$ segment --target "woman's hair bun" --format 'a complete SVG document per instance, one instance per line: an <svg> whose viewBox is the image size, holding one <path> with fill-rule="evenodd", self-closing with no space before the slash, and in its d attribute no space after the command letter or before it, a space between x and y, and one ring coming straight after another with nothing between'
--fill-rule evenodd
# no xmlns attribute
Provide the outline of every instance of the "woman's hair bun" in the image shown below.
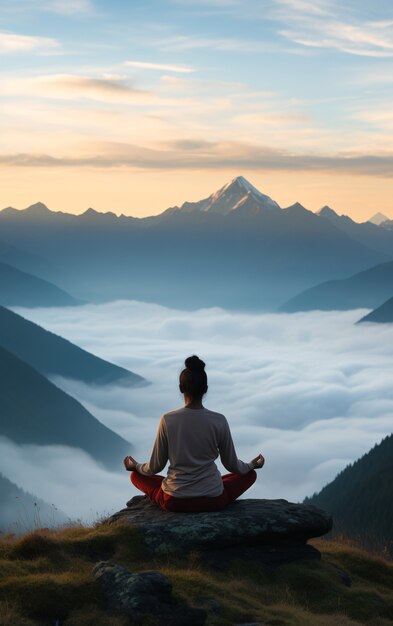
<svg viewBox="0 0 393 626"><path fill-rule="evenodd" d="M189 357L185 360L185 364L186 368L192 371L203 371L205 367L205 364L198 356L194 355Z"/></svg>
<svg viewBox="0 0 393 626"><path fill-rule="evenodd" d="M182 371L179 378L179 384L180 392L188 396L193 399L201 399L208 389L207 376L205 370L205 364L197 355L192 355L185 360L185 367Z"/></svg>

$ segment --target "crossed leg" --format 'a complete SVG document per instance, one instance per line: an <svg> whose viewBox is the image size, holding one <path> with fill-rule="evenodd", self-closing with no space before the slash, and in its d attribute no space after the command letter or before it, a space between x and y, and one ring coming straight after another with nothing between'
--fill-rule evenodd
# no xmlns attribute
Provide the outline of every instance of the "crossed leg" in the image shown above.
<svg viewBox="0 0 393 626"><path fill-rule="evenodd" d="M246 474L227 474L222 476L224 490L220 496L215 497L177 498L164 493L160 487L164 477L160 475L146 476L132 470L130 477L131 481L137 488L148 496L150 500L166 510L192 512L223 509L229 503L234 501L248 489L252 486L256 479L257 475L255 470L251 470Z"/></svg>
<svg viewBox="0 0 393 626"><path fill-rule="evenodd" d="M222 476L224 488L228 498L228 503L234 501L252 486L256 480L257 474L255 470L251 470L245 474L230 473Z"/></svg>

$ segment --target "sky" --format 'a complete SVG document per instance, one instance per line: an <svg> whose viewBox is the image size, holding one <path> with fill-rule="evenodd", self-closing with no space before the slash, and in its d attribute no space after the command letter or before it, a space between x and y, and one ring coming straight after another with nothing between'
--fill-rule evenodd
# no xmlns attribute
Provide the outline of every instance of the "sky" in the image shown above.
<svg viewBox="0 0 393 626"><path fill-rule="evenodd" d="M141 463L149 459L160 415L183 405L178 386L178 379L185 357L195 353L205 361L210 388L203 402L206 407L224 414L228 419L239 458L247 462L262 452L266 459L265 467L258 471L258 480L245 497L276 499L283 498L296 502L318 491L349 463L363 455L392 431L393 393L393 356L392 352L393 326L389 324L354 324L366 311L318 312L287 314L257 314L235 313L216 308L189 312L133 301L120 301L99 305L88 304L78 307L21 309L17 312L90 351L140 374L152 383L148 387L128 388L112 386L99 388L57 378L53 382L82 402L91 413L130 442L130 453ZM84 451L60 446L17 445L0 437L0 472L21 487L76 518L88 521L123 508L126 501L137 493L119 459L119 471L109 472ZM26 473L26 457L30 468ZM227 473L219 463L221 473ZM78 484L78 499L74 494Z"/></svg>
<svg viewBox="0 0 393 626"><path fill-rule="evenodd" d="M40 200L52 209L80 213L90 207L138 216L157 214L168 207L206 197L236 175L242 175L284 207L298 201L313 211L327 204L361 222L380 210L392 219L393 127L393 6L390 0L225 0L4 0L0 4L0 206L23 208Z"/></svg>

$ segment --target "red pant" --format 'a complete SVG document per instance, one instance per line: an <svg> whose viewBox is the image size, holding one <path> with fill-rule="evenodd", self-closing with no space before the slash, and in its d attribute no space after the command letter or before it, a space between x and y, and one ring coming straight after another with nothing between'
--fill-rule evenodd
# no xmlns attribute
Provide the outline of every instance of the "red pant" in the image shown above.
<svg viewBox="0 0 393 626"><path fill-rule="evenodd" d="M228 504L234 501L243 493L252 486L256 479L256 470L251 470L246 474L228 474L222 476L224 491L220 496L214 497L209 497L205 496L189 498L182 498L174 497L165 493L160 487L164 477L160 475L155 475L147 476L140 474L136 471L131 471L130 479L134 486L135 486L149 497L151 501L157 504L163 509L167 511L178 512L197 512L221 510Z"/></svg>

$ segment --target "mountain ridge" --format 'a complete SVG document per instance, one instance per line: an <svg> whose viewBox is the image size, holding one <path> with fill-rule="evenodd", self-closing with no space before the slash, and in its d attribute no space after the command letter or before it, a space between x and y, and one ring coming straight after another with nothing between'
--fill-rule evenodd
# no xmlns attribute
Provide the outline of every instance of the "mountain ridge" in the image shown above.
<svg viewBox="0 0 393 626"><path fill-rule="evenodd" d="M33 307L42 306L73 306L82 303L59 287L47 280L38 277L25 271L23 271L4 262L0 262L0 305Z"/></svg>
<svg viewBox="0 0 393 626"><path fill-rule="evenodd" d="M378 238L374 247L345 232L341 224L334 224L310 211L298 202L284 209L242 177L237 177L206 198L166 210L158 216L137 218L98 213L92 209L81 216L53 213L46 219L23 218L23 214L8 216L0 212L0 229L7 242L31 253L45 255L47 262L45 278L69 288L75 296L95 302L119 299L132 299L189 309L213 306L246 310L272 310L306 288L330 279L340 279L392 258L393 234L368 224L386 239L384 252ZM204 289L195 289L195 281L203 280Z"/></svg>
<svg viewBox="0 0 393 626"><path fill-rule="evenodd" d="M23 209L17 209L10 206L0 209L0 213L23 214L38 218L46 217L50 214L61 216L82 217L89 218L106 216L110 218L140 220L152 220L163 217L172 213L182 211L197 211L206 212L210 211L225 214L246 204L252 200L262 208L273 210L283 208L268 195L263 193L242 175L239 175L229 181L205 199L197 201L186 201L180 206L172 206L159 213L141 217L137 217L123 213L117 214L112 211L100 211L90 207L77 214L64 211L56 211L49 209L47 205L40 201L34 203ZM327 217L329 213L339 219L346 218L354 222L350 217L346 215L340 215L328 205L324 205L321 209L312 212L323 217ZM384 221L389 222L390 218L379 212L364 222L355 222L357 224L372 224L379 227ZM230 200L226 206L226 198L228 194L238 196L237 202ZM290 207L297 205L304 207L301 203L295 201Z"/></svg>
<svg viewBox="0 0 393 626"><path fill-rule="evenodd" d="M185 210L192 210L209 211L218 200L229 191L233 192L236 187L241 196L238 202L245 201L245 196L250 196L256 201L260 203L264 203L266 207L270 206L271 209L278 208L282 208L279 204L268 195L263 193L242 175L238 175L226 183L220 188L201 201L186 201L180 206L172 206L156 214L141 217L137 217L122 213L117 214L112 211L100 211L90 207L81 212L76 214L65 211L56 211L49 209L47 205L40 201L35 202L23 209L17 209L11 206L0 209L0 213L19 214L29 214L34 217L44 217L52 214L61 216L82 217L92 217L107 216L113 218L125 219L130 218L134 220L151 220L155 218L161 218L174 212ZM384 222L388 222L392 221L388 216L378 212L364 222L355 222L357 224L372 224L379 227ZM337 218L346 218L354 222L349 216L345 215L340 215L328 205L325 205L312 213L322 216L327 217L329 213ZM296 202L289 206L293 206L299 204L305 208L301 203ZM235 208L234 204L227 212Z"/></svg>
<svg viewBox="0 0 393 626"><path fill-rule="evenodd" d="M366 270L357 273L345 279L326 281L301 292L280 306L278 310L282 312L295 312L317 310L344 310L360 308L372 308L379 307L393 292L393 261L378 264Z"/></svg>
<svg viewBox="0 0 393 626"><path fill-rule="evenodd" d="M121 468L121 461L131 448L131 444L101 423L74 398L60 389L32 367L4 348L0 346L0 433L17 444L62 445L82 449L96 461L113 470Z"/></svg>
<svg viewBox="0 0 393 626"><path fill-rule="evenodd" d="M69 341L49 331L18 314L0 305L0 345L7 350L37 370L44 376L58 376L81 381L87 384L102 385L116 384L121 385L135 385L145 383L144 379L135 373L113 364L92 354Z"/></svg>

